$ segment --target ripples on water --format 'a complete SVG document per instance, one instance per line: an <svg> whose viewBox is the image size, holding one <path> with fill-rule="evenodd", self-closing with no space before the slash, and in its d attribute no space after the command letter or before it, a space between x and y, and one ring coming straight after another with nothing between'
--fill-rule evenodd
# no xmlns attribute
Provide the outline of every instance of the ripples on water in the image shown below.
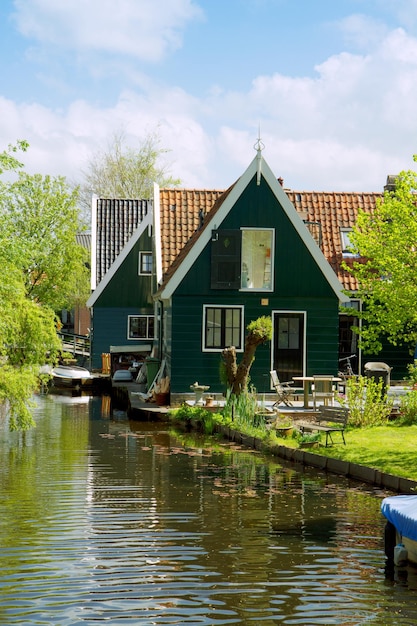
<svg viewBox="0 0 417 626"><path fill-rule="evenodd" d="M162 423L127 422L124 413L103 418L100 399L70 405L50 396L38 399L36 430L23 434L1 433L0 608L0 624L52 624L70 626L103 623L114 625L141 624L260 624L391 625L417 623L417 570L386 572L382 545L383 521L379 511L381 496L348 481L281 464L222 441L212 447L198 438L175 435Z"/></svg>

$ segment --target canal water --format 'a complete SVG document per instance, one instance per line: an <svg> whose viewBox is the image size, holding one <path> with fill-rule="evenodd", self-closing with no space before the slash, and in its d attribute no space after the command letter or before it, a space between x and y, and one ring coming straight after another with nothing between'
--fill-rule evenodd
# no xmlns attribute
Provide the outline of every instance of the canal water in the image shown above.
<svg viewBox="0 0 417 626"><path fill-rule="evenodd" d="M379 510L383 493L357 483L282 462L224 441L178 433L163 422L131 422L123 412L112 411L108 398L82 398L75 400L59 395L36 398L37 428L25 433L10 433L3 427L0 433L0 511L0 624L79 626L100 623L114 625L223 624L378 625L417 624L417 569L409 567L402 570L386 568L382 539L384 522Z"/></svg>

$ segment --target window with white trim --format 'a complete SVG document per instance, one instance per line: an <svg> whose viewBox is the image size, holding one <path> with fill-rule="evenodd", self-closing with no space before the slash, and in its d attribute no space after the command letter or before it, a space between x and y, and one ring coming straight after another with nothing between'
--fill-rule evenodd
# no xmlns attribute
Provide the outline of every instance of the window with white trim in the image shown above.
<svg viewBox="0 0 417 626"><path fill-rule="evenodd" d="M273 291L274 249L274 229L248 228L243 228L239 230L216 230L212 231L211 281L211 289L226 289L266 291Z"/></svg>
<svg viewBox="0 0 417 626"><path fill-rule="evenodd" d="M132 340L141 339L154 339L154 315L136 315L138 316L128 315L128 339Z"/></svg>
<svg viewBox="0 0 417 626"><path fill-rule="evenodd" d="M273 241L274 231L271 229L252 229L242 228L241 274L241 288L260 291L262 290L269 291L273 290Z"/></svg>
<svg viewBox="0 0 417 626"><path fill-rule="evenodd" d="M349 228L343 228L340 230L342 250L342 255L345 257L355 257L360 256L356 254L351 252L351 247L352 245L350 239L350 235L353 229Z"/></svg>
<svg viewBox="0 0 417 626"><path fill-rule="evenodd" d="M148 251L140 251L139 254L139 272L138 270L139 275L151 275L153 268L153 257L152 252Z"/></svg>
<svg viewBox="0 0 417 626"><path fill-rule="evenodd" d="M220 351L228 347L234 346L238 352L243 350L243 306L228 306L204 305L203 310L203 351Z"/></svg>

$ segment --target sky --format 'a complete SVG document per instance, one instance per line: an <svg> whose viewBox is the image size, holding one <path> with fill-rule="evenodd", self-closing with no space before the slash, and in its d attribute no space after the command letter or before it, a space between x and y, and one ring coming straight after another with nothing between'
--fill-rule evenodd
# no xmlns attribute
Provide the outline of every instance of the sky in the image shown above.
<svg viewBox="0 0 417 626"><path fill-rule="evenodd" d="M31 146L23 158L27 172L66 176L70 182L81 182L92 156L108 149L114 136L122 134L126 145L136 150L151 133L157 136L164 152L162 165L187 188L226 189L242 174L253 159L258 138L262 139L263 155L276 176L284 178L284 186L295 190L338 191L382 191L387 175L416 167L412 157L417 151L417 0L116 0L0 0L0 151L19 140L27 140Z"/></svg>

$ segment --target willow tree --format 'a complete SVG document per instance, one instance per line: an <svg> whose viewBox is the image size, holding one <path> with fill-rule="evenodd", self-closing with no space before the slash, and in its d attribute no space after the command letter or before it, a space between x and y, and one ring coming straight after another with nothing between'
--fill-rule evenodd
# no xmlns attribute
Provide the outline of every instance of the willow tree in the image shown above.
<svg viewBox="0 0 417 626"><path fill-rule="evenodd" d="M247 333L245 339L245 346L241 361L237 364L237 356L235 347L231 346L223 350L222 354L225 367L226 380L232 394L238 396L247 391L249 378L249 372L255 358L255 353L258 346L272 339L272 319L267 316L263 316L253 321L247 327Z"/></svg>
<svg viewBox="0 0 417 626"><path fill-rule="evenodd" d="M40 367L45 364L54 362L60 346L57 336L57 322L55 311L64 306L70 306L74 293L80 292L80 283L87 282L84 251L76 242L76 235L79 228L76 192L69 189L63 178L28 174L23 171L23 164L15 158L18 149L27 150L27 142L20 142L15 146L11 146L0 154L0 174L7 174L0 182L0 262L2 269L0 276L0 400L10 419L10 428L21 429L30 427L33 422L28 402L37 384Z"/></svg>
<svg viewBox="0 0 417 626"><path fill-rule="evenodd" d="M383 199L377 201L375 209L371 214L359 209L357 221L350 236L351 245L350 250L360 258L345 268L358 280L358 290L354 295L363 301L363 310L356 314L364 320L359 332L361 346L365 351L376 353L382 349L382 340L388 340L392 345L415 344L417 340L417 198L415 192L417 188L417 173L409 170L401 172L397 177L394 191L385 191Z"/></svg>

